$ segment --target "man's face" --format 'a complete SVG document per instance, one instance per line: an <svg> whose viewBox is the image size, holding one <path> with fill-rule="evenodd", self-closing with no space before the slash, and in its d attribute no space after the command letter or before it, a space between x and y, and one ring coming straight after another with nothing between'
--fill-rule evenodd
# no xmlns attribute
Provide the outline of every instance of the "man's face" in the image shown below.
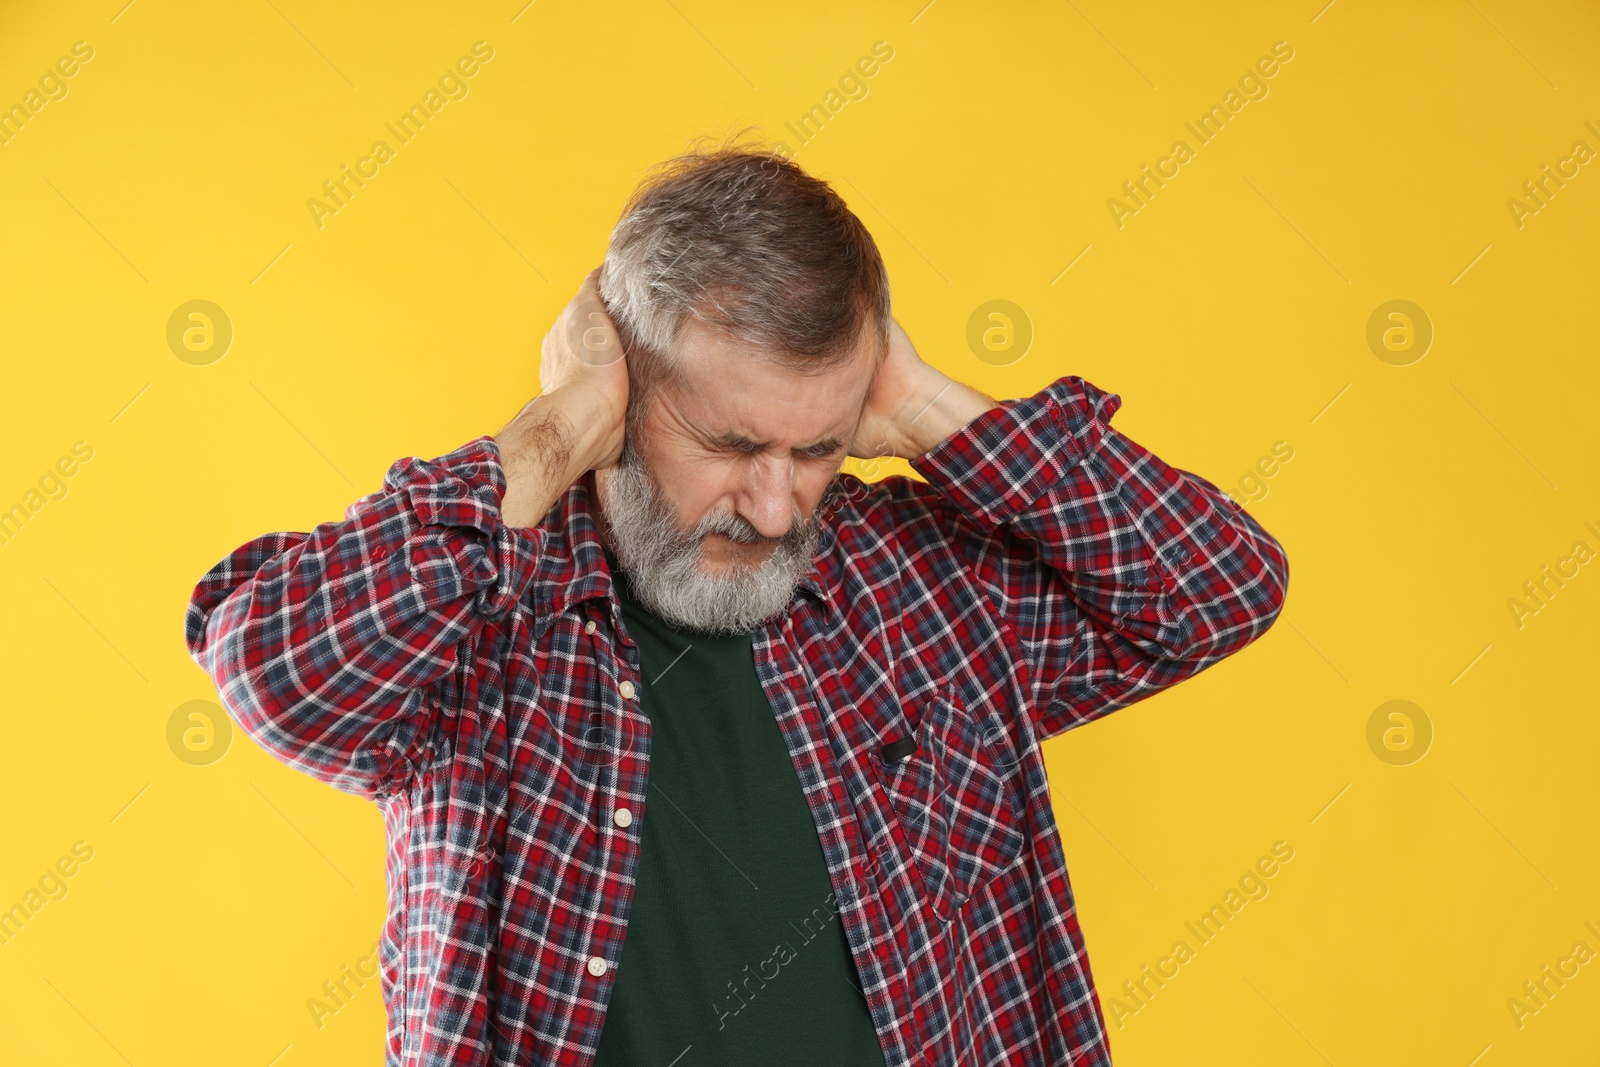
<svg viewBox="0 0 1600 1067"><path fill-rule="evenodd" d="M641 600L657 614L686 629L728 633L747 632L789 604L796 582L812 564L818 528L816 512L827 486L844 462L876 367L876 341L865 339L846 363L805 375L780 366L692 318L682 337L689 388L659 387L649 409L642 440L628 439L619 465L596 472L603 532Z"/></svg>

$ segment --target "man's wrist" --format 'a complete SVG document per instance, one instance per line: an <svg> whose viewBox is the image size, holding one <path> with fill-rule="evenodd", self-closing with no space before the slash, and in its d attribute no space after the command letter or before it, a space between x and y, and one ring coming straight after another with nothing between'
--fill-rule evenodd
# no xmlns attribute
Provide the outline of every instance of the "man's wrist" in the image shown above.
<svg viewBox="0 0 1600 1067"><path fill-rule="evenodd" d="M999 401L966 384L951 378L929 365L925 384L918 392L927 398L909 409L910 415L900 427L901 441L897 451L907 457L919 456L933 449L978 417L999 405Z"/></svg>
<svg viewBox="0 0 1600 1067"><path fill-rule="evenodd" d="M495 436L507 485L501 503L502 517L508 526L521 527L535 525L558 496L599 461L600 436L596 429L597 411L593 398L575 389L558 389L531 399L511 422Z"/></svg>

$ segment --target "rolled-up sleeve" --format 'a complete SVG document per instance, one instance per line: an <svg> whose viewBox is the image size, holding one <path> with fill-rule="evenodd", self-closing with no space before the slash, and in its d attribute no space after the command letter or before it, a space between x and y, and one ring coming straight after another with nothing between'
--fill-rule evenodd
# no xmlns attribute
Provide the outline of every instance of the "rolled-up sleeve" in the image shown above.
<svg viewBox="0 0 1600 1067"><path fill-rule="evenodd" d="M1064 376L1029 398L1006 401L969 422L938 445L909 462L950 509L952 537L977 583L988 592L1020 642L1033 675L1039 735L1044 738L1133 703L1204 669L1255 640L1273 624L1287 596L1288 564L1284 549L1257 521L1208 480L1170 465L1109 425L1122 400L1077 376Z"/></svg>
<svg viewBox="0 0 1600 1067"><path fill-rule="evenodd" d="M212 679L225 709L253 739L282 761L346 792L371 797L397 789L438 754L453 709L438 708L430 687L456 663L459 645L518 602L537 569L545 535L541 528L507 528L499 517L506 481L494 439L485 435L433 461L404 458L389 467L383 489L351 504L342 522L323 523L310 533L288 532L258 536L231 553L203 576L192 593L186 615L186 641L190 654Z"/></svg>

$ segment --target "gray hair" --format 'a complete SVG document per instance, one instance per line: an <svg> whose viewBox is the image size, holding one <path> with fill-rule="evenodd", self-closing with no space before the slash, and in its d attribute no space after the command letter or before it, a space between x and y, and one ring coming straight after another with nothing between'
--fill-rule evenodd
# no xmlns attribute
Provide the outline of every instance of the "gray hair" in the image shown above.
<svg viewBox="0 0 1600 1067"><path fill-rule="evenodd" d="M827 182L810 176L778 150L730 142L707 150L697 149L659 164L632 194L612 232L599 280L601 297L622 341L630 378L629 425L637 426L662 382L684 387L684 357L677 344L691 317L752 346L776 363L805 374L834 367L851 356L862 339L874 339L879 362L888 346L890 302L887 272L870 233Z"/></svg>

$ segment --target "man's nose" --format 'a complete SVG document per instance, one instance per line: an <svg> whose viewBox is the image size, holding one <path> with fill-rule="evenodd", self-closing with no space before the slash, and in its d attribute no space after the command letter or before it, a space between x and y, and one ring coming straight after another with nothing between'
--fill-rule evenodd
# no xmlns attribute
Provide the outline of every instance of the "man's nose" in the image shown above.
<svg viewBox="0 0 1600 1067"><path fill-rule="evenodd" d="M781 538L792 526L795 510L794 500L794 460L762 454L756 457L749 467L740 510L742 516L764 536L773 539Z"/></svg>

